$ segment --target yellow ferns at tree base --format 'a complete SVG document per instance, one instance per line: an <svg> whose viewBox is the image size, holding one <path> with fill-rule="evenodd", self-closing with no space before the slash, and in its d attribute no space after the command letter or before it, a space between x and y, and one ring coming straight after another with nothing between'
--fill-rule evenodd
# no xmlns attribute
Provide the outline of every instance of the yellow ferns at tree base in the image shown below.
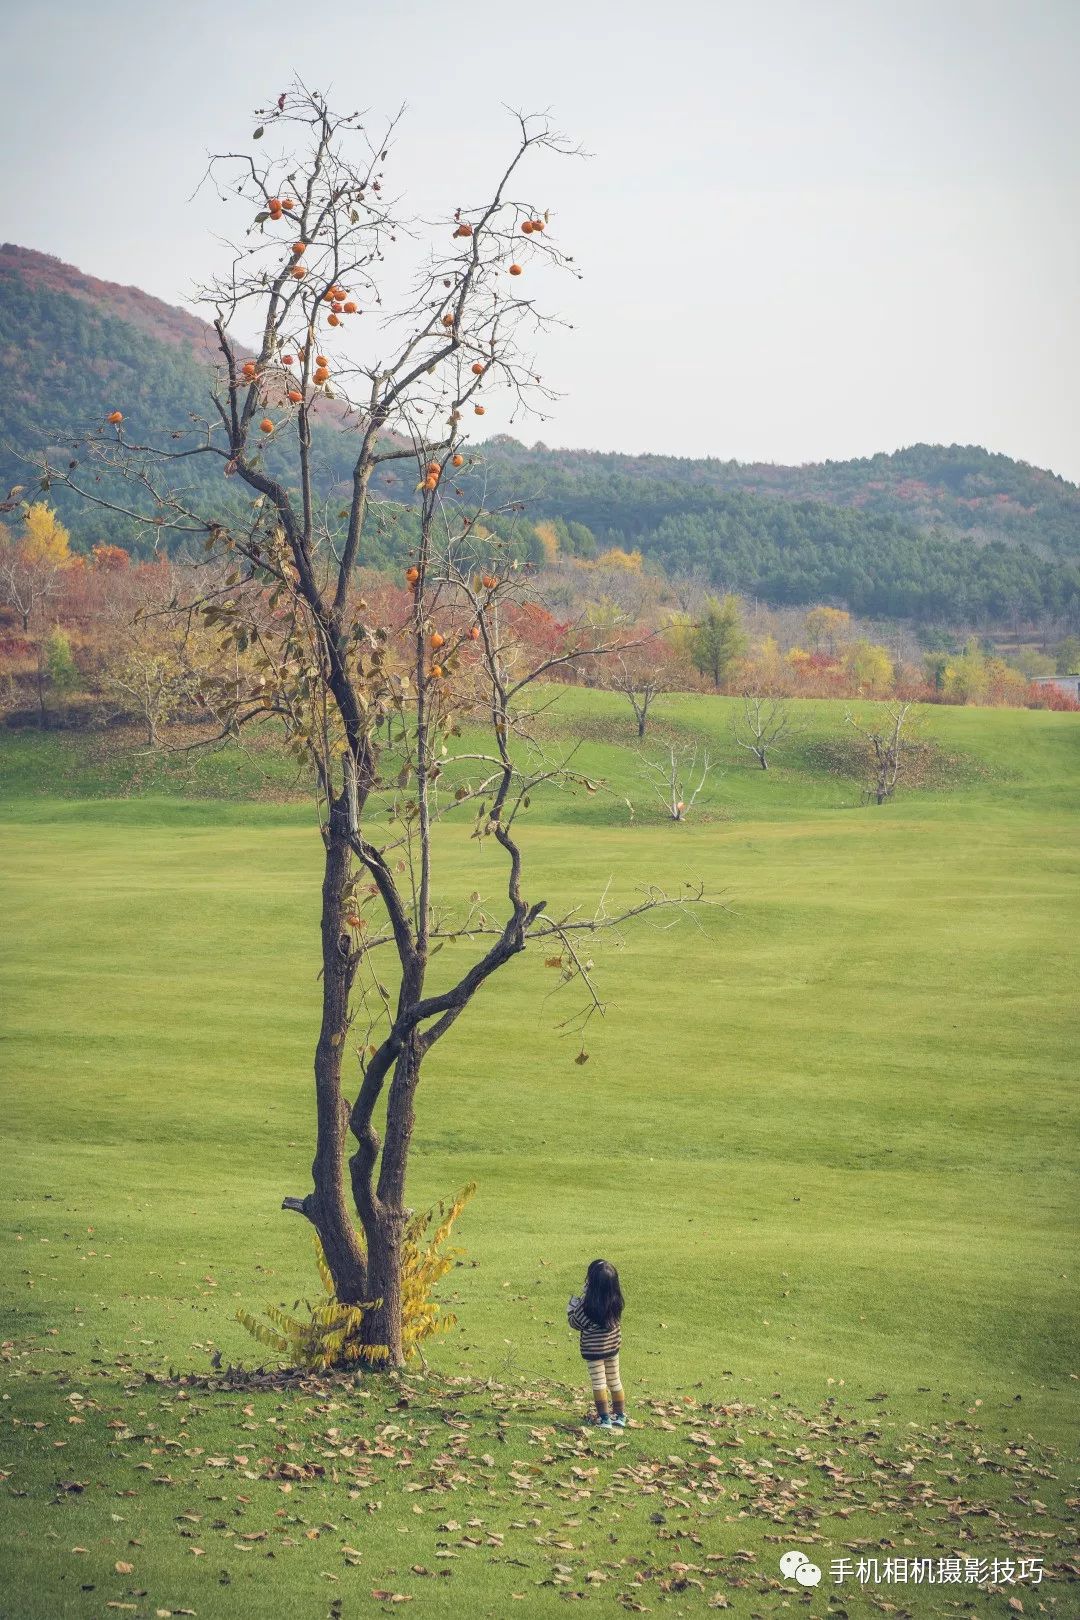
<svg viewBox="0 0 1080 1620"><path fill-rule="evenodd" d="M308 1317L298 1317L270 1304L263 1309L264 1321L241 1309L236 1314L237 1319L256 1340L308 1370L318 1371L365 1362L371 1365L387 1360L387 1346L363 1344L360 1339L365 1310L377 1307L382 1301L346 1305L335 1297L333 1280L318 1236L313 1239L319 1276L329 1300L321 1306L303 1302ZM458 1323L455 1314L443 1311L431 1296L435 1286L452 1268L461 1250L443 1248L457 1220L477 1188L470 1182L450 1199L412 1217L404 1231L401 1269L403 1348L407 1360L419 1355L422 1342L436 1334L450 1330ZM363 1233L358 1234L363 1249Z"/></svg>

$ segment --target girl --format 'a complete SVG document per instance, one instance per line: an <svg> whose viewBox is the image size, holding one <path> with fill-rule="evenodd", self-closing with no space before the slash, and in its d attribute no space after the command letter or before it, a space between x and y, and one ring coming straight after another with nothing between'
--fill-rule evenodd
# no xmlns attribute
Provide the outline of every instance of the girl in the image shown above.
<svg viewBox="0 0 1080 1620"><path fill-rule="evenodd" d="M590 1264L582 1293L570 1299L567 1314L569 1326L580 1333L580 1351L589 1368L598 1427L626 1427L625 1402L619 1367L619 1353L621 1345L621 1320L624 1304L617 1271L609 1262L597 1259Z"/></svg>

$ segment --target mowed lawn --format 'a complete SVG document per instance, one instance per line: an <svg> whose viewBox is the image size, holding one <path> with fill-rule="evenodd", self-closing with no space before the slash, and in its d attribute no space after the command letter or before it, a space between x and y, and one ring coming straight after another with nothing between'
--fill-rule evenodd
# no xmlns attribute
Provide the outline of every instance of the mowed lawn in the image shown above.
<svg viewBox="0 0 1080 1620"><path fill-rule="evenodd" d="M935 709L927 727L939 757L929 786L882 808L864 805L831 740L844 734L842 707L803 704L805 731L767 774L732 752L726 699L668 699L653 744L706 738L723 767L687 826L666 823L650 803L624 711L608 698L567 690L548 728L581 744L573 762L613 790L537 801L524 828L529 896L615 908L648 882L677 893L700 879L715 906L649 918L592 949L607 1016L588 1023L584 1066L577 1036L559 1028L581 1004L531 949L488 987L431 1059L420 1094L412 1188L418 1207L474 1178L480 1188L459 1230L467 1258L443 1288L460 1326L431 1350L433 1377L491 1378L507 1389L580 1381L581 1365L563 1323L565 1301L595 1254L618 1263L628 1300L623 1367L646 1453L666 1443L647 1415L669 1401L869 1414L895 1437L961 1420L995 1444L1074 1449L1075 1273L1079 725L1074 715ZM4 1133L0 1192L11 1407L48 1430L19 1429L4 1530L14 1585L1 1614L99 1613L110 1599L149 1614L164 1600L78 1576L60 1515L89 1508L85 1489L48 1511L58 1480L95 1478L90 1422L65 1425L71 1388L105 1406L137 1375L266 1357L232 1318L236 1309L316 1294L308 1229L279 1204L309 1187L319 853L314 814L302 797L274 803L286 774L272 759L219 760L182 782L153 766L134 795L124 766L96 764L77 743L6 738L0 847ZM504 1570L500 1553L472 1580L386 1585L422 1613L554 1613L578 1575L572 1532L567 1576L548 1591L526 1555ZM500 854L451 823L438 834L444 900L500 894ZM346 1589L274 1564L292 1605L260 1611L321 1616ZM201 1574L200 1615L261 1612ZM716 1589L692 1581L656 1600L695 1613ZM778 1595L734 1594L733 1607L764 1613L801 1593L789 1582ZM126 1560L103 1515L87 1559ZM753 1548L780 1520L738 1524L732 1547ZM351 1615L378 1607L378 1556L366 1554L372 1572ZM437 979L460 969L472 948L461 942L436 958ZM595 1611L617 1612L614 1578L585 1592ZM908 1592L911 1613L950 1612ZM971 1588L964 1601L1006 1604Z"/></svg>

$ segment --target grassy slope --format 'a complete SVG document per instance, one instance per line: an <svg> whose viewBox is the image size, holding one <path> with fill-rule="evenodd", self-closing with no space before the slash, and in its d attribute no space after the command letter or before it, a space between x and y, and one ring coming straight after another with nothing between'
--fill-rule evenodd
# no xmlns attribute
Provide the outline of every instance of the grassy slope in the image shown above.
<svg viewBox="0 0 1080 1620"><path fill-rule="evenodd" d="M954 787L863 810L854 783L822 768L818 739L838 729L840 710L814 703L789 761L766 774L730 759L697 824L674 828L646 810L630 825L618 794L644 799L621 711L594 695L566 692L559 727L586 737L576 761L618 791L536 805L529 841L533 891L558 899L700 876L727 906L668 931L647 923L596 953L611 1013L579 1068L534 952L513 965L441 1047L421 1101L414 1188L418 1204L475 1176L481 1190L462 1227L471 1262L453 1275L462 1326L434 1355L442 1374L576 1381L580 1371L560 1322L563 1302L594 1252L617 1260L630 1298L624 1363L633 1396L755 1403L766 1436L827 1403L900 1446L910 1425L978 1422L984 1448L1031 1435L1044 1447L1065 1434L1073 1295L1066 1279L1074 1128L1075 797L1080 737L1072 716L967 710L935 712L931 731L953 759ZM80 745L4 740L5 1050L12 1086L5 1154L5 1240L15 1265L9 1335L35 1368L100 1378L103 1413L66 1433L68 1452L124 1404L116 1359L135 1368L205 1367L208 1347L253 1359L232 1309L312 1291L306 1236L277 1206L307 1184L317 842L306 803L250 805L230 798L281 776L272 759L219 759L193 783L155 772L126 800L127 772L80 757ZM507 1580L524 1583L519 1612L546 1614L553 1557L568 1560L570 1590L601 1555L596 1542L545 1553L548 1521L522 1535L524 1569L476 1558L467 1579L477 1613L506 1613ZM11 1513L16 1575L39 1565L40 1506L55 1478L56 1394L30 1379L47 1431L20 1431L24 1497ZM401 1495L366 1521L361 1591L400 1589L411 1562L432 1563L430 1538L403 1567L394 1542L416 1502ZM79 1596L64 1529L40 1609L23 1586L26 1614L55 1613L62 1570L71 1613L93 1613L124 1542L99 1513L96 1592ZM256 1612L189 1569L170 1502L153 1540L155 1575L181 1568L200 1615ZM447 829L445 893L499 889L495 855ZM725 702L670 699L664 729L692 728L727 754ZM335 1592L312 1591L317 1575L301 1549L274 1565L299 1614L324 1614ZM418 1612L460 1612L461 1568L453 1579L409 1584ZM235 1453L240 1403L217 1400L203 1417L213 1444ZM709 1551L758 1545L731 1509L717 1513ZM634 1453L661 1458L670 1442L654 1417ZM498 1440L490 1395L474 1395L478 1425ZM536 1444L522 1418L505 1454L522 1458ZM815 1522L833 1557L844 1529L802 1518L804 1540ZM67 1478L102 1474L101 1452L89 1449ZM644 1600L703 1606L695 1587ZM551 1391L553 1421L569 1425L568 1396ZM641 1554L654 1531L644 1516L629 1539ZM64 1500L71 1515L91 1513L89 1492Z"/></svg>

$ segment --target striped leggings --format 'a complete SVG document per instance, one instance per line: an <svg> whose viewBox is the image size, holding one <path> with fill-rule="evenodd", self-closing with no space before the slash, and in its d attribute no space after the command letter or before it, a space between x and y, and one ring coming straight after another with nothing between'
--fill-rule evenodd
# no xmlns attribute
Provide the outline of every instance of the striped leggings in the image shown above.
<svg viewBox="0 0 1080 1620"><path fill-rule="evenodd" d="M591 1360L587 1362L592 1392L598 1415L622 1414L625 1407L624 1393L621 1381L618 1354L603 1360Z"/></svg>

